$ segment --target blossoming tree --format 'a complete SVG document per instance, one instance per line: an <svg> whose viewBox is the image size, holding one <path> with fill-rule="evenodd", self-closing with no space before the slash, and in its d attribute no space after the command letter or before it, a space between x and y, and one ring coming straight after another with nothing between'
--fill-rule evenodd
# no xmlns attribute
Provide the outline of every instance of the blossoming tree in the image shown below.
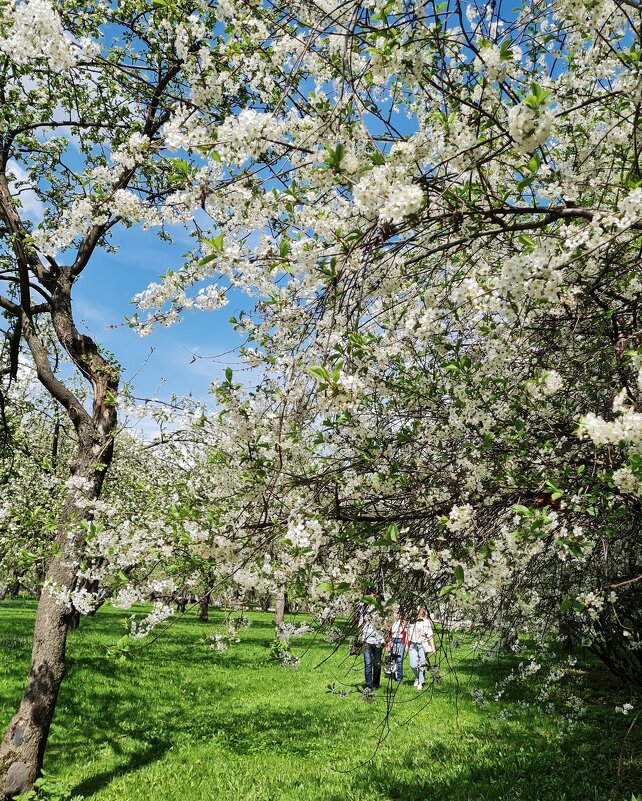
<svg viewBox="0 0 642 801"><path fill-rule="evenodd" d="M234 323L246 336L245 357L262 375L262 388L250 395L227 378L219 394L226 418L211 423L213 458L230 467L219 496L235 502L210 522L223 531L239 508L244 510L242 545L261 539L250 581L259 573L295 582L318 599L355 592L364 565L413 576L419 594L429 588L473 618L500 609L508 625L559 636L565 615L621 675L640 681L640 553L636 533L642 471L639 458L639 239L642 222L642 177L639 164L639 8L635 0L539 0L514 12L496 3L307 0L298 3L125 1L102 4L27 0L7 4L2 11L0 202L3 293L0 304L31 351L41 381L68 412L78 434L78 450L59 536L60 553L50 564L38 615L30 686L0 750L0 771L30 781L40 763L64 663L64 645L79 560L87 546L85 520L111 462L119 371L74 324L72 286L117 223L161 225L198 219L203 236L188 261L140 294L134 324L143 334L155 323L170 324L187 308L217 308L232 284L258 297L256 315L239 314ZM38 328L41 314L51 317L57 337L92 389L92 411L53 373ZM286 549L280 566L261 537L278 529ZM27 191L44 205L44 221L34 226L25 215ZM223 540L220 558L238 555L238 546Z"/></svg>
<svg viewBox="0 0 642 801"><path fill-rule="evenodd" d="M291 71L281 103L272 111L249 109L227 115L210 138L210 158L236 178L225 194L212 194L203 203L215 230L203 240L200 263L216 280L198 294L217 298L228 281L261 295L256 314L237 317L236 326L248 336L245 358L264 374L264 403L242 395L233 405L244 412L238 441L250 439L259 469L287 474L301 496L289 519L293 529L333 522L356 543L344 587L372 547L388 549L388 560L400 567L415 567L448 603L457 601L469 617L487 620L489 608L500 626L588 642L617 674L640 684L640 554L636 523L639 508L640 280L638 263L642 194L639 160L639 9L637 3L600 0L594 3L536 2L513 12L500 4L374 2L281 4L281 25L271 32L271 46ZM149 288L137 301L152 314L142 325L176 314L191 299L189 269ZM230 25L253 25L260 8L228 8ZM183 128L175 143L188 150L203 142Z"/></svg>
<svg viewBox="0 0 642 801"><path fill-rule="evenodd" d="M276 81L270 73L271 58L262 59L261 31L252 31L256 47L246 52L242 45L247 32L223 31L225 15L203 2L147 2L127 0L112 3L35 0L4 2L0 10L0 306L11 327L11 342L25 341L41 383L66 412L75 432L76 446L67 493L60 512L57 545L48 564L36 621L31 671L25 695L0 747L0 784L10 795L29 786L39 770L64 668L66 633L85 578L78 573L90 538L97 500L113 457L121 367L91 337L79 330L74 312L73 284L92 264L97 249L110 249L110 233L116 225L154 227L167 238L167 226L193 220L193 211L224 177L218 164L206 161L198 151L170 156L167 147L175 147L177 130L186 128L205 143L217 123L238 103L268 103L276 97ZM84 381L89 401L56 371L44 331L45 320L52 326L57 340ZM215 302L207 295L196 303L210 308ZM9 348L13 360L18 349Z"/></svg>

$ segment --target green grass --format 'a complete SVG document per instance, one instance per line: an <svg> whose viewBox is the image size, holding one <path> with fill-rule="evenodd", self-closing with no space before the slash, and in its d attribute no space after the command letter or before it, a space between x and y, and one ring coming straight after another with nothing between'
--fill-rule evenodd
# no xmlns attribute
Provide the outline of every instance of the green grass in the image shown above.
<svg viewBox="0 0 642 801"><path fill-rule="evenodd" d="M471 687L491 687L506 666L487 664L462 655L458 671L459 693L451 676L420 697L409 682L400 688L389 711L389 735L380 743L390 699L382 688L372 704L362 702L357 688L362 680L362 659L346 657L346 646L333 656L331 646L310 636L293 642L295 651L307 647L298 670L282 668L269 659L273 632L271 615L252 614L253 626L240 632L241 643L221 655L202 643L203 635L222 625L223 613L212 613L210 624L199 624L192 616L178 621L160 640L138 651L133 660L119 664L105 652L122 634L119 611L104 609L69 636L67 672L50 738L44 769L51 777L69 782L75 794L96 801L426 801L593 801L613 799L619 749L629 721L613 712L611 703L601 703L612 681L596 672L589 714L573 732L560 742L553 721L532 708L509 720L497 720L496 710L481 710L470 700ZM28 667L34 603L22 601L0 603L0 725L5 726L19 700ZM641 736L635 730L626 746L622 779L623 798L639 789ZM330 683L354 689L345 699L325 691ZM406 662L406 683L411 678Z"/></svg>

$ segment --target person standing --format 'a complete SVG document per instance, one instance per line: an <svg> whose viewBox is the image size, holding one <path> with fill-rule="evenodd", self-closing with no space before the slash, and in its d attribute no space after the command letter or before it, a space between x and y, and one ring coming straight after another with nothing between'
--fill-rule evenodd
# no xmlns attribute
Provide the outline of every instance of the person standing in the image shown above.
<svg viewBox="0 0 642 801"><path fill-rule="evenodd" d="M408 645L410 666L415 676L414 686L419 690L423 689L427 653L435 653L433 630L427 612L423 607L417 610L416 620L408 628Z"/></svg>
<svg viewBox="0 0 642 801"><path fill-rule="evenodd" d="M361 605L359 624L363 645L364 668L366 689L375 690L379 688L381 675L381 657L385 639L383 622L379 614L371 607L365 603Z"/></svg>
<svg viewBox="0 0 642 801"><path fill-rule="evenodd" d="M395 678L398 683L401 683L403 676L403 660L405 652L406 642L406 621L401 615L401 610L395 609L394 618L390 633L391 640L390 643L390 653L391 663L395 662Z"/></svg>

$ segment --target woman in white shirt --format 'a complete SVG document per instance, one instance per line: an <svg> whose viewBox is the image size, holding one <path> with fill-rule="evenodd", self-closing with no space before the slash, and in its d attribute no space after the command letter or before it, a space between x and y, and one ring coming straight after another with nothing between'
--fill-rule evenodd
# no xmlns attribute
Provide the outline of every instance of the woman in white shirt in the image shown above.
<svg viewBox="0 0 642 801"><path fill-rule="evenodd" d="M408 626L408 646L410 667L415 675L414 686L419 690L423 689L427 653L435 653L433 630L426 609L420 608L417 613L416 621Z"/></svg>

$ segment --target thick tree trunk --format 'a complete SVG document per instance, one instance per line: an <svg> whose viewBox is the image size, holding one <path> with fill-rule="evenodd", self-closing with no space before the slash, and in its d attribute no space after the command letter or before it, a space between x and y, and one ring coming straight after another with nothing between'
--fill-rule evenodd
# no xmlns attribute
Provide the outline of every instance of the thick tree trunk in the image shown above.
<svg viewBox="0 0 642 801"><path fill-rule="evenodd" d="M285 613L285 604L286 598L285 587L282 586L278 588L275 597L275 625L277 629L283 624Z"/></svg>
<svg viewBox="0 0 642 801"><path fill-rule="evenodd" d="M199 601L199 616L198 618L200 622L208 622L208 612L210 597L210 593L205 593Z"/></svg>
<svg viewBox="0 0 642 801"><path fill-rule="evenodd" d="M78 563L84 553L84 532L77 524L87 513L75 502L82 492L73 487L69 492L62 514L57 540L60 555L52 560L46 574L46 586L42 593L38 604L34 632L31 667L23 698L5 733L0 749L0 797L9 798L29 790L41 770L48 735L65 669L65 650L67 635L75 610L62 596L75 588ZM108 438L102 441L84 441L79 444L72 471L73 475L88 480L87 489L81 494L84 499L99 497L106 470L112 460L113 450L110 433ZM54 593L48 587L57 588Z"/></svg>
<svg viewBox="0 0 642 801"><path fill-rule="evenodd" d="M4 778L4 795L9 798L26 791L31 787L41 767L50 726L52 720L65 667L65 649L68 626L69 609L45 590L39 603L34 632L31 667L27 686L20 706L9 725L0 749L0 773Z"/></svg>

